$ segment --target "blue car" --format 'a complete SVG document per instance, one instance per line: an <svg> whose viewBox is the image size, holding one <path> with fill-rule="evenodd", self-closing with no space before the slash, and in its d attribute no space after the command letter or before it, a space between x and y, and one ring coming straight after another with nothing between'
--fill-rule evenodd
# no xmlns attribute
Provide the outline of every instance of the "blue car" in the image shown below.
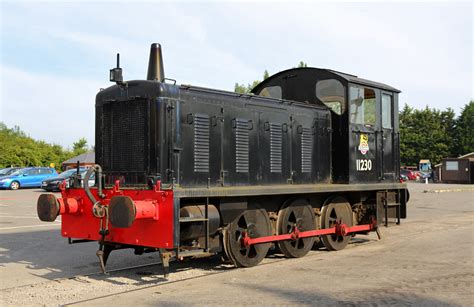
<svg viewBox="0 0 474 307"><path fill-rule="evenodd" d="M8 176L20 169L22 168L20 167L11 167L9 168L5 168L0 170L0 177L3 177Z"/></svg>
<svg viewBox="0 0 474 307"><path fill-rule="evenodd" d="M4 188L9 189L16 190L22 187L41 187L42 181L48 178L53 176L57 176L57 172L54 168L44 167L32 167L28 168L24 168L20 169L8 176L0 178L0 188Z"/></svg>

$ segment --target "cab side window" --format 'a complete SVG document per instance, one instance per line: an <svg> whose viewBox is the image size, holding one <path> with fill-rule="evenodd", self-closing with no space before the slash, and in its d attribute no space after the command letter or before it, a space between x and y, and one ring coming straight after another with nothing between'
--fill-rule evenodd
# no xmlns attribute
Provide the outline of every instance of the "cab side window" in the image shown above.
<svg viewBox="0 0 474 307"><path fill-rule="evenodd" d="M319 80L316 84L316 94L317 98L336 114L340 115L344 113L346 108L345 93L345 89L343 84L339 80L333 79L329 79L325 80Z"/></svg>
<svg viewBox="0 0 474 307"><path fill-rule="evenodd" d="M382 94L382 107L381 105L382 113L382 127L387 129L391 129L393 127L392 122L392 96L387 94Z"/></svg>
<svg viewBox="0 0 474 307"><path fill-rule="evenodd" d="M260 97L261 96L268 97L279 99L283 98L282 97L282 90L280 86L269 86L271 87L266 87L259 92Z"/></svg>
<svg viewBox="0 0 474 307"><path fill-rule="evenodd" d="M351 123L372 126L374 126L376 122L376 95L374 90L367 88L350 86L350 119Z"/></svg>

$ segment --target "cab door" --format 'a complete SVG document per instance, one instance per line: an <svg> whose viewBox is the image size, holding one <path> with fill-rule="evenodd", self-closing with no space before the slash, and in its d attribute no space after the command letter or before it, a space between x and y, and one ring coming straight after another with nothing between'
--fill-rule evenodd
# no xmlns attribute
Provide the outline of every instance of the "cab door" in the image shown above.
<svg viewBox="0 0 474 307"><path fill-rule="evenodd" d="M379 125L378 120L379 114L378 99L379 91L372 88L355 85L351 85L349 91L350 104L349 109L349 146L349 181L352 183L371 183L380 181L380 154L378 136Z"/></svg>
<svg viewBox="0 0 474 307"><path fill-rule="evenodd" d="M395 147L394 140L395 142L394 127L394 111L393 94L389 92L385 92L381 91L381 98L380 131L381 157L381 177L382 181L391 181L395 180L396 175L395 168Z"/></svg>

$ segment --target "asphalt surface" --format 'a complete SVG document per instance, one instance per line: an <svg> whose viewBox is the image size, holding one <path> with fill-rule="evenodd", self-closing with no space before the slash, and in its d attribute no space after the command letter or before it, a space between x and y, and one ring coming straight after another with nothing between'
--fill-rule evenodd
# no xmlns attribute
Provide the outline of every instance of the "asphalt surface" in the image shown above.
<svg viewBox="0 0 474 307"><path fill-rule="evenodd" d="M383 239L379 241L375 235L357 236L345 250L334 252L319 250L311 251L305 258L285 259L278 253L271 254L259 266L246 269L234 269L221 263L218 257L173 263L170 278L164 280L160 265L113 272L108 276L97 274L96 242L70 245L60 235L60 223L42 223L36 217L36 200L41 191L33 189L14 191L0 191L0 299L3 305L52 305L76 303L85 305L108 304L122 305L191 304L219 305L252 304L291 304L432 305L472 305L474 301L472 286L474 271L473 250L474 186L410 183L411 197L407 219L402 221L402 225L382 229ZM158 262L158 255L135 256L131 250L112 252L108 266L111 269Z"/></svg>

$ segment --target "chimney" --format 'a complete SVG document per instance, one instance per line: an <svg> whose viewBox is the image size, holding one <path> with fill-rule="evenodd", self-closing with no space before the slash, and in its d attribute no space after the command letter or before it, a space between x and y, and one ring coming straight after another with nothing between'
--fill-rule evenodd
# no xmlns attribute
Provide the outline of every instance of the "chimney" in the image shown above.
<svg viewBox="0 0 474 307"><path fill-rule="evenodd" d="M147 76L147 80L154 80L158 81L163 82L165 77L164 74L163 62L161 49L161 45L157 43L153 43L151 46L150 53L148 68Z"/></svg>

